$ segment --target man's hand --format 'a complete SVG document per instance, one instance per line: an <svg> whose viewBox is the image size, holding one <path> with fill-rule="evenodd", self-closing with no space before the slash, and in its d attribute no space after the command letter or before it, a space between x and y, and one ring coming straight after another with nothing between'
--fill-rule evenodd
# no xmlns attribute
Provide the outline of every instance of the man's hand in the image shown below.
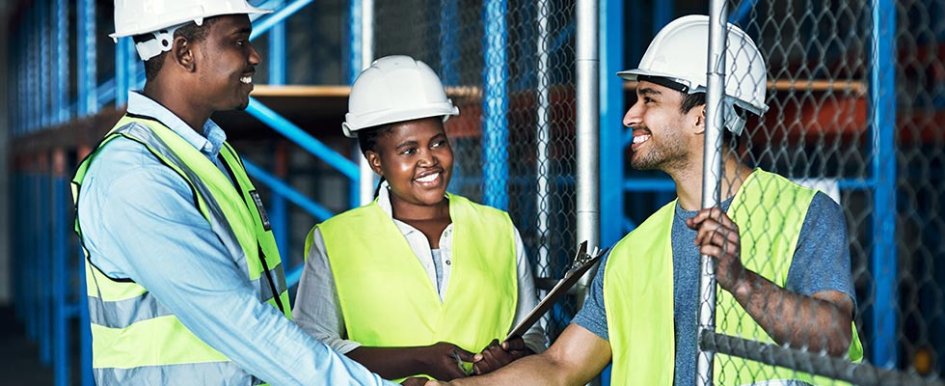
<svg viewBox="0 0 945 386"><path fill-rule="evenodd" d="M451 343L445 342L440 342L423 348L420 356L423 366L426 370L425 373L437 379L448 381L457 378L465 377L466 373L457 360L457 357L464 362L474 362L474 354L463 349Z"/></svg>
<svg viewBox="0 0 945 386"><path fill-rule="evenodd" d="M480 353L474 356L474 373L477 375L487 374L500 368L511 362L524 356L534 353L525 346L523 339L519 336L508 341L503 342L499 344L498 340L494 340Z"/></svg>
<svg viewBox="0 0 945 386"><path fill-rule="evenodd" d="M448 386L452 384L450 382L446 382L434 380L428 380L425 384L424 386Z"/></svg>
<svg viewBox="0 0 945 386"><path fill-rule="evenodd" d="M713 257L716 262L716 278L719 285L724 289L730 292L734 292L745 277L746 270L740 259L740 238L738 226L719 208L701 209L694 217L686 220L687 226L698 232L694 243L699 246L699 253Z"/></svg>

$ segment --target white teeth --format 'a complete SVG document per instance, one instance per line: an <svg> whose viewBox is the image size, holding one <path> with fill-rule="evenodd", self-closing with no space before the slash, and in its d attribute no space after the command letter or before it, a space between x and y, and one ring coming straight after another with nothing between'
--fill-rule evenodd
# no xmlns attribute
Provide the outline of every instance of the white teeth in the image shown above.
<svg viewBox="0 0 945 386"><path fill-rule="evenodd" d="M633 137L633 144L637 144L645 142L650 139L650 135L638 135Z"/></svg>
<svg viewBox="0 0 945 386"><path fill-rule="evenodd" d="M418 178L415 180L422 183L429 183L434 181L439 175L439 173L434 173L420 178Z"/></svg>
<svg viewBox="0 0 945 386"><path fill-rule="evenodd" d="M240 78L241 83L247 84L251 84L252 82L252 77L251 75L249 76L244 76Z"/></svg>

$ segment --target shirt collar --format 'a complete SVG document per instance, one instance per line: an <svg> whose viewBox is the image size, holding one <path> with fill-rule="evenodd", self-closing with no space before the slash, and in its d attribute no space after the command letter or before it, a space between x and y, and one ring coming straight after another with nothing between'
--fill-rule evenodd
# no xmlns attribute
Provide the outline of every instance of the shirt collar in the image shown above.
<svg viewBox="0 0 945 386"><path fill-rule="evenodd" d="M127 113L145 116L156 119L169 128L198 150L212 158L217 158L226 139L226 134L219 126L209 119L203 124L203 135L198 133L172 112L157 102L136 91L129 91Z"/></svg>

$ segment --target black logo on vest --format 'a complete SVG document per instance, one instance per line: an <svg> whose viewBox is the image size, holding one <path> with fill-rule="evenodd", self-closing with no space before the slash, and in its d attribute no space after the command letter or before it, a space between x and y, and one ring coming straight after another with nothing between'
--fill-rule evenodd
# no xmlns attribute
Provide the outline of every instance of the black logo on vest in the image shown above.
<svg viewBox="0 0 945 386"><path fill-rule="evenodd" d="M254 190L249 192L249 193L252 198L260 217L263 226L265 231L271 231L271 224L267 213L264 207L260 197L257 191Z"/></svg>

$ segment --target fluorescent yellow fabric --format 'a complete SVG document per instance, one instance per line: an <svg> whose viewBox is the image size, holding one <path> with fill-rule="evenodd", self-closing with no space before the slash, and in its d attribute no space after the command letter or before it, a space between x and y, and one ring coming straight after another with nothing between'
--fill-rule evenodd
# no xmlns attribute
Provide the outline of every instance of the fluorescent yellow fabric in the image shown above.
<svg viewBox="0 0 945 386"><path fill-rule="evenodd" d="M675 355L674 341L671 230L676 201L662 208L616 245L604 271L604 297L608 320L610 343L614 354L613 385L672 385ZM799 186L777 175L759 170L753 172L733 199L728 214L739 227L741 235L742 264L748 269L784 288L802 225L815 191ZM721 385L739 385L766 380L796 379L814 383L828 383L832 381L719 354L714 359L714 383ZM726 290L718 289L716 303L716 330L721 333L769 343L774 342ZM849 358L855 361L862 359L862 348L854 326Z"/></svg>
<svg viewBox="0 0 945 386"><path fill-rule="evenodd" d="M219 224L225 234L218 234L222 240L238 243L244 256L234 256L235 263L246 268L246 275L256 286L261 298L276 306L259 254L262 250L269 269L281 269L281 260L271 231L264 229L260 214L249 192L255 190L235 152L227 144L221 152L224 163L231 174L233 182L200 152L158 121L125 116L114 127L95 151L81 163L72 182L74 203L78 199L84 177L100 148L115 138L124 137L140 143L188 183L195 195L195 204L210 224ZM172 314L168 314L145 288L133 282L113 280L86 263L87 291L92 309L93 365L96 369L108 368L125 369L147 366L163 366L194 363L227 362L227 358L196 337ZM291 318L288 296L284 282L277 285L278 295L284 307L283 313ZM82 235L79 219L74 228L81 239ZM211 375L203 375L202 379L214 379ZM156 380L141 380L145 383Z"/></svg>
<svg viewBox="0 0 945 386"><path fill-rule="evenodd" d="M381 347L418 346L447 341L473 352L479 352L493 339L502 340L511 328L517 303L517 273L513 225L505 212L475 204L460 196L448 195L453 236L451 276L443 302L405 239L391 219L376 202L345 212L317 226L323 237L349 339L367 346Z"/></svg>

